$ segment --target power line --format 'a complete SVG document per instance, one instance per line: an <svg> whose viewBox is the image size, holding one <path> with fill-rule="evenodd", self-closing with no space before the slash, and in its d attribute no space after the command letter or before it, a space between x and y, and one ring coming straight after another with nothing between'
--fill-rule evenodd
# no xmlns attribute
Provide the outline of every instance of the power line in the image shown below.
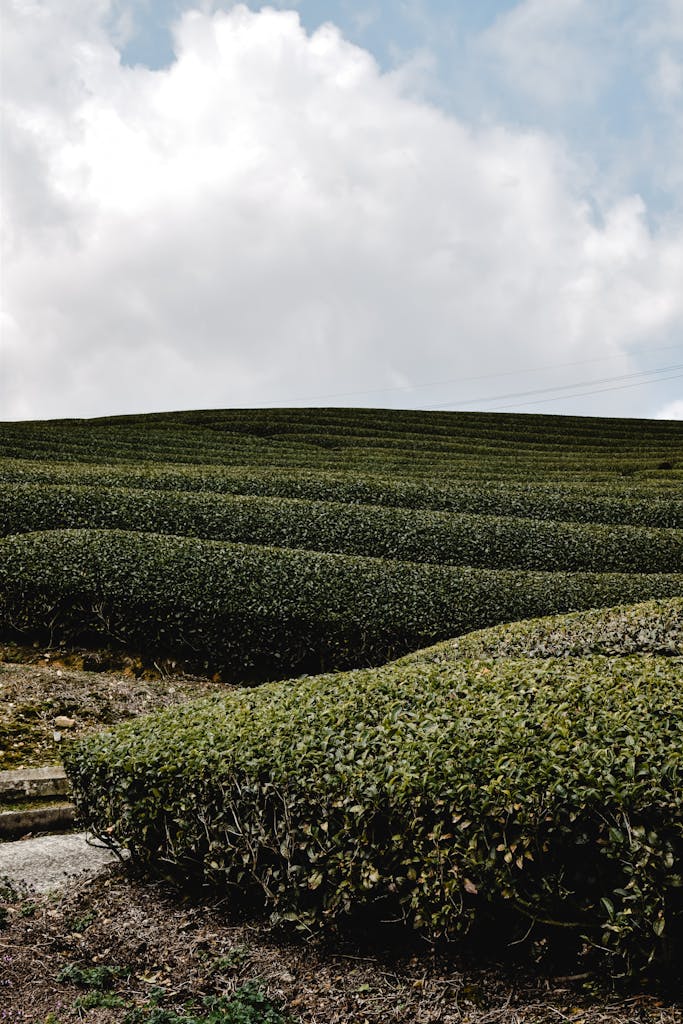
<svg viewBox="0 0 683 1024"><path fill-rule="evenodd" d="M560 391L568 391L577 388L587 387L597 384L609 384L620 381L626 381L647 375L664 373L672 371L683 370L683 364L675 364L670 366L639 371L632 373L579 382L565 385L551 386L523 391L502 394L490 396L482 396L477 398L452 400L447 403L425 407L429 409L445 409L454 405L458 407L485 402L497 401L509 398L518 398ZM566 397L559 394L558 398Z"/></svg>
<svg viewBox="0 0 683 1024"><path fill-rule="evenodd" d="M549 398L497 407L488 411L502 411L515 408L523 407L561 400L563 398L572 399L609 391L621 390L670 380L683 379L683 374L676 374L671 376L650 380L646 380L587 391L569 395L560 395Z"/></svg>
<svg viewBox="0 0 683 1024"><path fill-rule="evenodd" d="M301 396L290 400L277 402L272 404L290 406L294 402L320 401L325 399L351 397L376 394L383 394L407 391L413 391L432 387L512 376L517 376L528 373L535 373L562 368L606 362L622 358L629 358L630 353L622 353L590 359L572 361L478 375L445 379L429 382L381 388L322 394L313 396ZM679 344L649 347L648 351L666 351L682 349L683 345ZM441 406L431 406L436 409Z"/></svg>

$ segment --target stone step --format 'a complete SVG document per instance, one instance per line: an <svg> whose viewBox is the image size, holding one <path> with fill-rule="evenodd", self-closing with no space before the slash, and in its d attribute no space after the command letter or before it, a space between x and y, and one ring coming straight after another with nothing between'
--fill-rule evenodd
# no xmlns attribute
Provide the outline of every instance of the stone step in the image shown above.
<svg viewBox="0 0 683 1024"><path fill-rule="evenodd" d="M47 892L70 886L75 881L95 874L106 866L116 862L116 857L110 850L104 849L99 845L90 845L86 833L71 833L64 835L50 835L25 839L19 842L0 844L0 877L16 887L28 886L36 892ZM2 1019L4 1002L0 1001L0 1019Z"/></svg>
<svg viewBox="0 0 683 1024"><path fill-rule="evenodd" d="M68 795L70 791L70 786L63 768L58 765L41 768L30 768L0 771L0 803L9 803L34 799L41 799Z"/></svg>
<svg viewBox="0 0 683 1024"><path fill-rule="evenodd" d="M69 803L59 804L25 809L4 811L0 812L0 840L9 840L18 838L29 833L56 832L74 828L76 816L74 804Z"/></svg>

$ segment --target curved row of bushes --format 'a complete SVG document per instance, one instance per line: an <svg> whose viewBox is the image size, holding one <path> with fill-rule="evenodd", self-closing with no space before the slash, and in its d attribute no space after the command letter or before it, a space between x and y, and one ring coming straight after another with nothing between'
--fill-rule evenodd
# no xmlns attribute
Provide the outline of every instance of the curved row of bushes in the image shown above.
<svg viewBox="0 0 683 1024"><path fill-rule="evenodd" d="M251 468L242 466L181 466L133 464L123 465L40 462L13 459L2 466L2 480L7 484L62 484L159 491L190 491L229 495L264 496L482 515L504 516L579 523L630 525L643 527L683 529L683 500L677 491L656 490L649 480L647 489L605 483L513 481L503 478L473 481L468 479L435 483L428 479L374 475L366 473Z"/></svg>
<svg viewBox="0 0 683 1024"><path fill-rule="evenodd" d="M558 416L462 412L409 412L405 410L315 408L293 409L210 410L102 418L89 421L64 421L0 424L0 443L9 449L13 445L32 452L50 443L66 452L96 450L116 457L123 446L143 442L143 455L166 445L173 455L182 449L194 455L197 440L206 447L232 447L237 439L285 445L295 440L303 447L327 445L338 447L374 445L385 440L410 452L417 446L439 444L457 450L470 445L481 449L484 456L512 447L525 456L530 447L541 455L556 452L571 459L578 447L594 454L607 467L624 456L642 465L665 454L680 455L681 429L675 422Z"/></svg>
<svg viewBox="0 0 683 1024"><path fill-rule="evenodd" d="M476 516L431 511L256 496L207 495L202 493L56 485L5 485L0 485L0 531L5 534L64 528L121 529L438 564L550 570L581 570L653 573L683 571L683 531L624 526L619 530L596 524L573 524L508 517Z"/></svg>
<svg viewBox="0 0 683 1024"><path fill-rule="evenodd" d="M0 629L80 643L94 635L137 647L149 653L174 654L212 666L250 673L256 677L378 663L436 641L498 623L574 609L683 594L683 574L556 573L447 567L119 531L66 530L11 536L0 541Z"/></svg>
<svg viewBox="0 0 683 1024"><path fill-rule="evenodd" d="M462 936L473 925L491 929L506 941L568 930L594 944L612 970L637 970L659 960L676 964L683 953L683 690L680 658L596 658L588 659L425 662L275 684L197 702L88 738L67 753L65 762L84 822L128 847L140 862L211 884L241 902L308 929L374 925L381 920L402 920L434 938Z"/></svg>
<svg viewBox="0 0 683 1024"><path fill-rule="evenodd" d="M444 662L466 658L534 658L583 657L596 654L603 655L651 654L683 657L683 596L660 601L651 601L638 604L593 609L534 620L513 622L468 634L412 653L401 659L400 664L427 661Z"/></svg>

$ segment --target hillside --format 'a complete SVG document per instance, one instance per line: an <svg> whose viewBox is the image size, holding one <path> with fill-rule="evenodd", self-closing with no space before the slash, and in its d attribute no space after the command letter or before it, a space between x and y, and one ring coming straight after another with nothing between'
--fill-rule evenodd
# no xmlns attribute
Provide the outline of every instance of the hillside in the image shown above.
<svg viewBox="0 0 683 1024"><path fill-rule="evenodd" d="M304 409L180 413L93 420L5 424L0 427L0 560L0 629L46 641L118 643L145 650L150 657L172 656L204 669L257 678L374 664L467 631L515 619L680 594L683 565L683 430L680 423L493 414Z"/></svg>
<svg viewBox="0 0 683 1024"><path fill-rule="evenodd" d="M84 821L106 842L125 845L144 870L230 897L231 905L308 935L382 937L387 920L439 944L474 942L568 950L578 963L605 975L670 975L683 947L683 739L683 425L675 422L508 415L323 409L203 412L0 425L0 640L66 651L81 646L132 656L138 665L178 665L238 686L78 740L64 757Z"/></svg>

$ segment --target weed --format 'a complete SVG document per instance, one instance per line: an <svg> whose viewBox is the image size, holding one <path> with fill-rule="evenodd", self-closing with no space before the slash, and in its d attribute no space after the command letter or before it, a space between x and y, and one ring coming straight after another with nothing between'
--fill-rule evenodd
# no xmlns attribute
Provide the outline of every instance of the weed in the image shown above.
<svg viewBox="0 0 683 1024"><path fill-rule="evenodd" d="M237 944L228 951L228 953L216 959L211 963L210 968L211 974L220 973L227 970L230 971L238 969L244 966L251 959L251 952L247 946L243 944Z"/></svg>
<svg viewBox="0 0 683 1024"><path fill-rule="evenodd" d="M63 983L71 983L83 988L104 991L111 988L116 980L127 976L129 972L125 968L104 965L90 968L82 968L75 964L69 963L57 974L57 981Z"/></svg>
<svg viewBox="0 0 683 1024"><path fill-rule="evenodd" d="M81 917L77 917L72 920L69 926L72 933L83 933L93 923L97 916L94 911L89 911Z"/></svg>
<svg viewBox="0 0 683 1024"><path fill-rule="evenodd" d="M4 927L8 914L8 906L17 902L19 897L11 881L3 875L0 879L0 928Z"/></svg>
<svg viewBox="0 0 683 1024"><path fill-rule="evenodd" d="M256 982L251 981L244 984L230 996L206 997L203 1001L203 1009L198 1011L187 1007L181 1014L169 1009L164 1009L150 1003L143 1007L139 1007L126 1014L123 1024L288 1024L288 1017L279 1006L271 1000Z"/></svg>
<svg viewBox="0 0 683 1024"><path fill-rule="evenodd" d="M77 1010L87 1010L95 1008L119 1008L127 1006L127 1001L122 997L112 993L93 990L82 996L80 996L74 1001L73 1008Z"/></svg>

